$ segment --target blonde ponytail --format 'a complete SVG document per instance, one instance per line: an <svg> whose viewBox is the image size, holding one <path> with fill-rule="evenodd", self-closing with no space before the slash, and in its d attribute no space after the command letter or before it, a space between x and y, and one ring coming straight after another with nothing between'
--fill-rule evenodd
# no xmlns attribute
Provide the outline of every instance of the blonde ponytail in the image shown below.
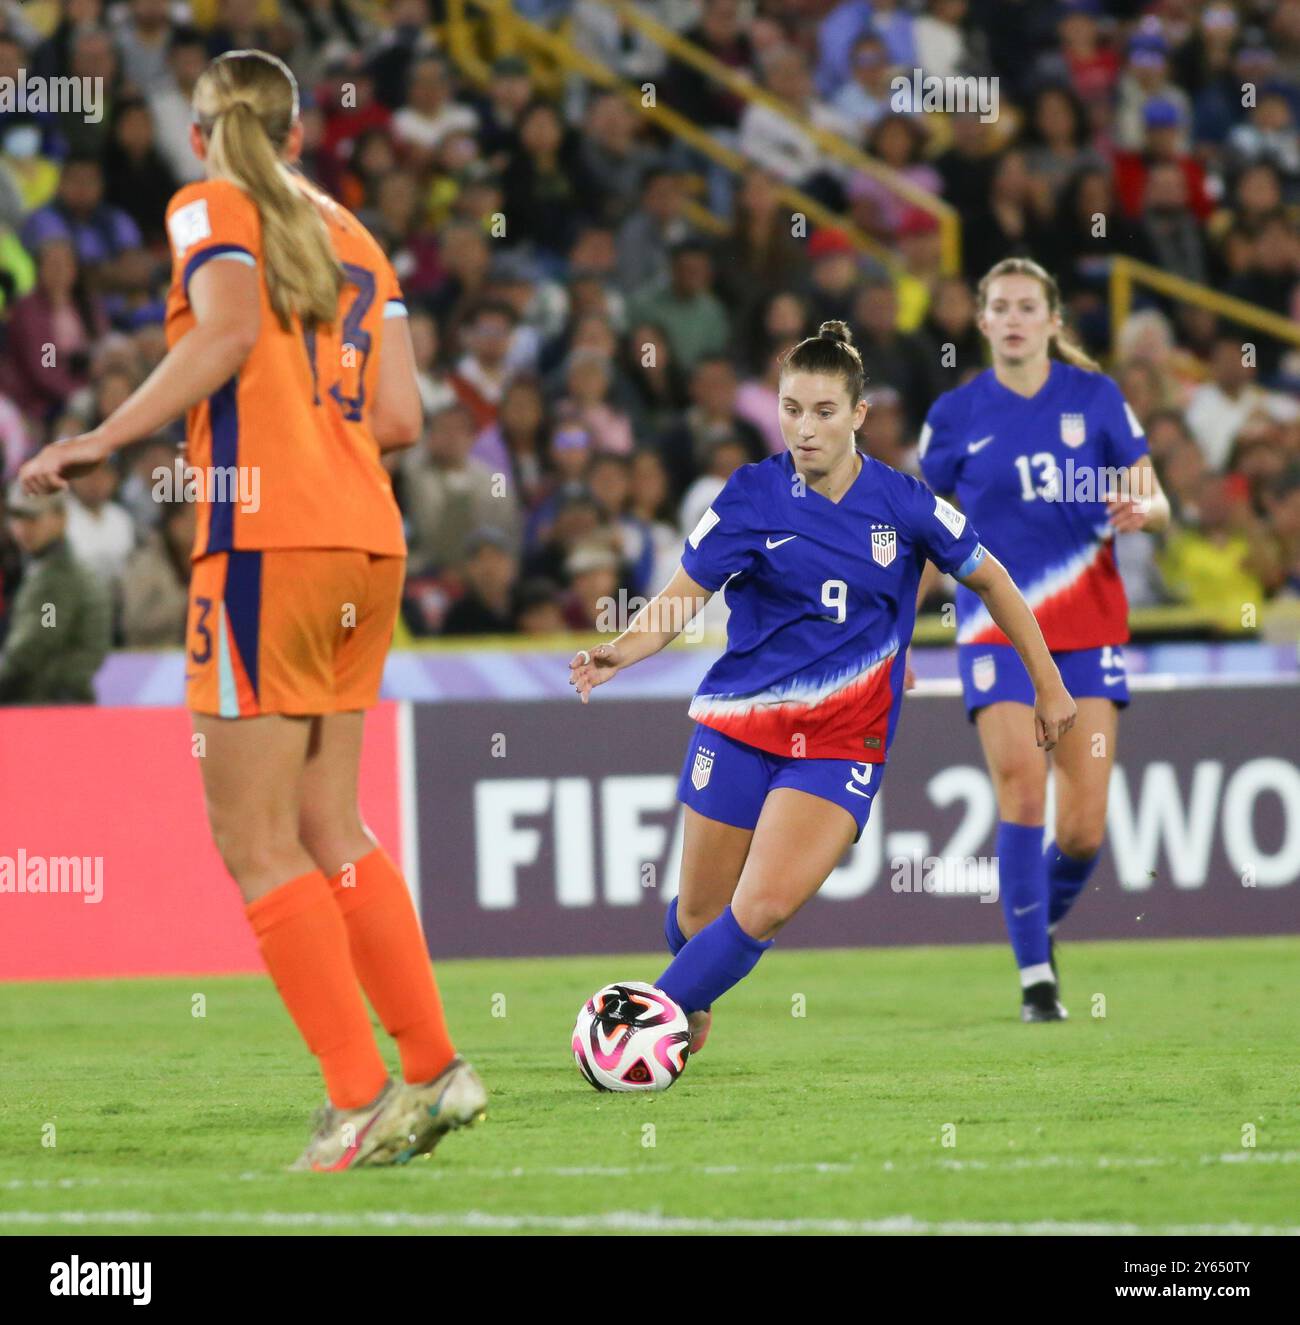
<svg viewBox="0 0 1300 1325"><path fill-rule="evenodd" d="M978 283L976 299L977 310L982 311L986 306L990 287L995 280L1004 276L1026 276L1040 283L1052 314L1059 314L1063 307L1057 282L1041 265L1028 258L1006 258L995 264ZM1087 371L1102 372L1100 365L1090 357L1072 337L1062 331L1053 334L1049 341L1049 352L1054 351L1058 358L1071 365Z"/></svg>
<svg viewBox="0 0 1300 1325"><path fill-rule="evenodd" d="M193 102L198 124L207 142L210 175L237 183L255 203L261 222L268 296L283 329L288 330L295 313L306 327L335 322L343 275L317 205L296 185L279 157L298 112L297 82L281 60L261 51L231 51L212 61L196 83Z"/></svg>

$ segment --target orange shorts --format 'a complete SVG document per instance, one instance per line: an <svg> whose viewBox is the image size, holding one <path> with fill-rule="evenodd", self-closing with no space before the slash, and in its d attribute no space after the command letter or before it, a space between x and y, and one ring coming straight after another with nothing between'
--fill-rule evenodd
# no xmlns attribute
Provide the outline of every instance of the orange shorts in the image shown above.
<svg viewBox="0 0 1300 1325"><path fill-rule="evenodd" d="M277 714L304 716L366 709L377 703L384 665L399 611L406 559L351 550L319 549L214 552L192 563L187 634L187 707L195 712L229 718Z"/></svg>

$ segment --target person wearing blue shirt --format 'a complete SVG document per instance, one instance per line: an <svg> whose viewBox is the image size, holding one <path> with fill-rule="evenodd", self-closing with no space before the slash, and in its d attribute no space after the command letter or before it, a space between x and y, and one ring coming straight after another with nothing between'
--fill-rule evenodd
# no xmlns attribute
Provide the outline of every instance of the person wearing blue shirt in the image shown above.
<svg viewBox="0 0 1300 1325"><path fill-rule="evenodd" d="M940 494L953 496L1020 587L1080 712L1078 722L1054 752L1056 803L1055 842L1043 847L1048 770L1033 717L1036 686L1018 651L977 595L959 585L956 602L958 661L968 715L975 722L998 800L999 893L1020 975L1024 1021L1060 1021L1067 1015L1058 998L1053 932L1085 886L1102 844L1119 709L1128 702L1123 644L1128 641L1127 601L1114 556L1115 533L1166 528L1170 510L1152 468L1142 427L1116 386L1062 331L1060 290L1046 270L1026 258L997 262L977 287L978 327L991 347L993 366L934 401L918 445L923 478Z"/></svg>
<svg viewBox="0 0 1300 1325"><path fill-rule="evenodd" d="M670 643L716 591L724 590L730 611L726 650L705 676L689 710L696 722L678 787L686 818L678 897L668 906L665 931L674 959L655 984L688 1013L697 1052L711 1025L711 1004L751 970L779 930L818 889L865 827L897 726L920 575L928 559L966 584L1015 643L1037 688L1035 711L1039 744L1049 749L1070 728L1076 711L1025 601L1000 563L986 552L970 520L915 479L864 455L854 441L867 415L862 364L844 322L828 322L784 358L778 410L786 451L736 470L688 537L678 572L617 639L574 655L570 678L585 704L593 689Z"/></svg>

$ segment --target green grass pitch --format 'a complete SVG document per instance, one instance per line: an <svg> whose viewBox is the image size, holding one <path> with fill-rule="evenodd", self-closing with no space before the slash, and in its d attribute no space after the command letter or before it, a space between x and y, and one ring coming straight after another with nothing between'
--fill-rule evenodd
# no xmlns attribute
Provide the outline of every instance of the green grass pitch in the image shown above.
<svg viewBox="0 0 1300 1325"><path fill-rule="evenodd" d="M0 985L0 1232L494 1232L1003 1232L1300 1231L1300 1118L1297 1114L1300 938L1065 945L1061 955L1067 1024L1021 1026L1011 957L1003 948L775 951L718 1007L712 1040L664 1095L597 1095L578 1076L567 1047L579 1002L610 979L654 979L661 956L441 963L438 973L459 1049L477 1065L491 1093L488 1121L405 1168L318 1176L283 1171L304 1145L321 1090L314 1066L265 977ZM194 995L204 995L206 1016L192 1016Z"/></svg>

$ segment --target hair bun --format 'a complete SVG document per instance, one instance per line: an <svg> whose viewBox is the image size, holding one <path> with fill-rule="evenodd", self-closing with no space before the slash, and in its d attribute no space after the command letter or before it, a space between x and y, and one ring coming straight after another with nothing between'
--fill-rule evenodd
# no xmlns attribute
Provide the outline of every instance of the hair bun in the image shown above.
<svg viewBox="0 0 1300 1325"><path fill-rule="evenodd" d="M818 338L837 342L852 347L852 333L849 327L845 322L838 320L821 322L818 333Z"/></svg>

